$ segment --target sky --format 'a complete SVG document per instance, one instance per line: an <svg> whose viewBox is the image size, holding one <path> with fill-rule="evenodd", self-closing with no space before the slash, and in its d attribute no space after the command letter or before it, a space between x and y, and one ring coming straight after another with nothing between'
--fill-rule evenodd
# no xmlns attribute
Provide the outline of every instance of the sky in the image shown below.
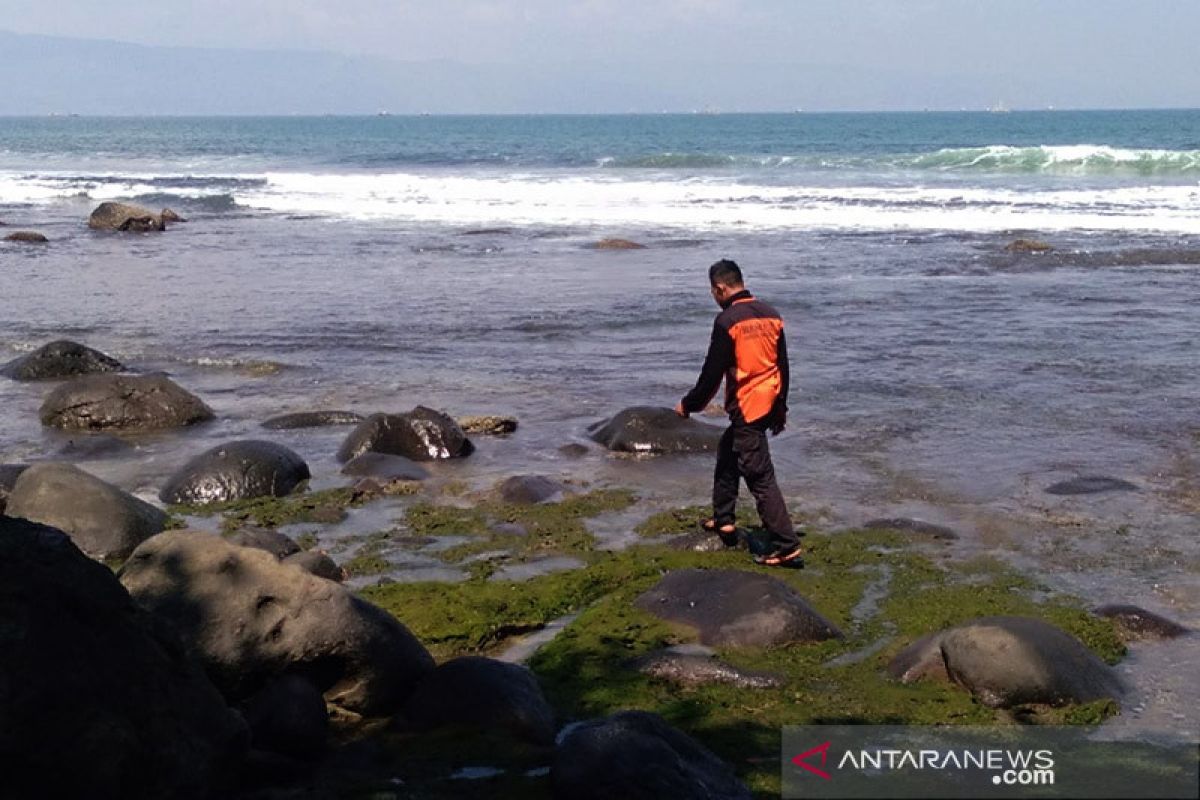
<svg viewBox="0 0 1200 800"><path fill-rule="evenodd" d="M317 50L406 61L450 61L464 64L553 65L573 63L596 74L643 64L645 82L654 83L659 66L687 64L717 76L724 68L742 75L803 64L845 69L850 73L911 75L915 85L910 98L900 87L896 107L951 106L957 97L948 87L978 79L1010 106L1102 107L1200 106L1200 66L1195 40L1200 27L1200 2L1193 0L341 0L158 0L147 3L114 3L103 0L0 0L0 28L20 33L118 40L153 45L225 48ZM577 77L568 69L562 81Z"/></svg>

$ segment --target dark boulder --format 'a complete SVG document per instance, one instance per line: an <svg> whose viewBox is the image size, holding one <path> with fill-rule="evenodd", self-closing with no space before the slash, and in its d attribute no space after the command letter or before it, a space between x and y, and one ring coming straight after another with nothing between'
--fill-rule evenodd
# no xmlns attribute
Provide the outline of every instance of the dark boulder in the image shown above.
<svg viewBox="0 0 1200 800"><path fill-rule="evenodd" d="M91 214L88 221L88 227L94 230L102 230L130 232L166 231L166 222L183 220L168 208L156 213L136 205L110 201L101 203Z"/></svg>
<svg viewBox="0 0 1200 800"><path fill-rule="evenodd" d="M1173 621L1154 613L1133 605L1111 604L1096 609L1095 614L1113 620L1126 640L1176 638L1190 632L1189 629Z"/></svg>
<svg viewBox="0 0 1200 800"><path fill-rule="evenodd" d="M45 235L38 232L30 231L15 231L4 236L4 240L10 242L18 243L37 244L48 243L48 239Z"/></svg>
<svg viewBox="0 0 1200 800"><path fill-rule="evenodd" d="M1072 479L1058 482L1046 488L1045 491L1050 494L1061 495L1073 495L1092 494L1115 491L1139 491L1139 487L1127 481L1105 476L1083 476Z"/></svg>
<svg viewBox="0 0 1200 800"><path fill-rule="evenodd" d="M265 551L233 545L216 535L192 531L162 533L140 545L119 573L120 579L137 602L177 626L223 695L239 701L261 690L270 681L288 673L311 679L329 703L371 717L395 712L435 662L421 644L397 619L337 584L282 563Z"/></svg>
<svg viewBox="0 0 1200 800"><path fill-rule="evenodd" d="M959 539L959 535L952 529L939 525L919 520L908 518L885 518L871 520L865 524L864 528L874 530L892 530L944 541L950 541Z"/></svg>
<svg viewBox="0 0 1200 800"><path fill-rule="evenodd" d="M471 416L458 418L457 422L465 433L475 435L504 436L515 432L518 426L518 420L512 417L488 415L486 416Z"/></svg>
<svg viewBox="0 0 1200 800"><path fill-rule="evenodd" d="M0 763L5 764L4 797L84 797L102 800L135 797L207 798L227 795L229 776L236 774L249 737L241 717L230 709L170 628L138 608L108 568L85 557L61 531L22 520L0 517L0 653Z"/></svg>
<svg viewBox="0 0 1200 800"><path fill-rule="evenodd" d="M606 250L635 250L646 249L645 245L630 240L619 238L606 238L595 242L593 246L595 249Z"/></svg>
<svg viewBox="0 0 1200 800"><path fill-rule="evenodd" d="M511 504L521 504L526 505L542 503L561 497L565 490L565 486L557 481L544 476L536 475L523 475L509 477L498 485L497 490L504 501Z"/></svg>
<svg viewBox="0 0 1200 800"><path fill-rule="evenodd" d="M269 429L294 429L329 426L355 425L363 421L363 416L354 412L333 410L292 413L278 416L269 419L262 423L262 427Z"/></svg>
<svg viewBox="0 0 1200 800"><path fill-rule="evenodd" d="M168 517L163 511L104 481L69 464L42 462L30 466L19 475L9 495L6 513L12 517L21 517L64 530L79 548L92 557L100 559L121 559L127 557L141 542L163 530Z"/></svg>
<svg viewBox="0 0 1200 800"><path fill-rule="evenodd" d="M282 559L282 564L295 566L315 576L337 582L344 580L345 574L342 568L338 566L328 554L318 550L308 550L292 554Z"/></svg>
<svg viewBox="0 0 1200 800"><path fill-rule="evenodd" d="M894 658L888 672L906 683L920 678L946 676L949 680L966 688L981 702L990 707L1008 707L1025 704L1062 705L1120 698L1123 692L1116 674L1074 637L1045 621L1022 617L988 617L974 620L919 640Z"/></svg>
<svg viewBox="0 0 1200 800"><path fill-rule="evenodd" d="M0 367L0 374L18 381L54 380L83 375L122 371L124 367L120 362L101 352L68 340L58 340L45 345Z"/></svg>
<svg viewBox="0 0 1200 800"><path fill-rule="evenodd" d="M375 478L385 481L403 480L408 481L420 481L429 478L429 472L419 464L404 456L368 451L350 460L342 469L342 474L350 476Z"/></svg>
<svg viewBox="0 0 1200 800"><path fill-rule="evenodd" d="M556 751L551 774L554 797L560 800L661 800L751 800L751 792L736 776L732 768L696 741L670 726L657 715L640 711L624 711L608 717L584 722L566 732Z"/></svg>
<svg viewBox="0 0 1200 800"><path fill-rule="evenodd" d="M16 481L23 472L30 466L26 464L0 464L0 515L5 512L8 497Z"/></svg>
<svg viewBox="0 0 1200 800"><path fill-rule="evenodd" d="M271 681L240 705L240 710L251 732L252 746L257 749L301 759L310 759L320 756L326 745L329 723L327 708L321 693L311 681L298 675L283 675Z"/></svg>
<svg viewBox="0 0 1200 800"><path fill-rule="evenodd" d="M418 730L429 730L446 726L457 726L506 733L537 745L553 745L556 730L554 713L544 696L535 676L525 667L482 657L461 657L443 663L423 679L406 703L399 718L401 725Z"/></svg>
<svg viewBox="0 0 1200 800"><path fill-rule="evenodd" d="M302 552L301 547L296 542L286 535L274 529L251 527L242 528L227 538L230 543L243 547L249 547L263 550L282 560L294 554Z"/></svg>
<svg viewBox="0 0 1200 800"><path fill-rule="evenodd" d="M792 588L778 579L758 573L735 570L682 569L668 573L655 586L638 597L634 604L640 609L662 619L695 628L702 644L713 646L736 646L767 647L842 638L841 632L817 612Z"/></svg>
<svg viewBox="0 0 1200 800"><path fill-rule="evenodd" d="M653 652L634 660L630 665L640 673L686 687L692 687L714 684L732 685L741 688L777 688L783 683L779 676L761 672L743 671L719 659L711 652L697 652L680 648L668 648Z"/></svg>
<svg viewBox="0 0 1200 800"><path fill-rule="evenodd" d="M161 430L186 426L212 419L214 414L200 399L180 387L162 374L140 375L101 374L76 378L57 387L47 395L40 409L42 425L65 429L143 431Z"/></svg>
<svg viewBox="0 0 1200 800"><path fill-rule="evenodd" d="M63 460L74 461L109 458L127 454L136 448L133 444L117 436L102 434L92 434L84 433L67 440L57 451L56 455Z"/></svg>
<svg viewBox="0 0 1200 800"><path fill-rule="evenodd" d="M588 430L590 437L610 450L635 453L667 453L706 452L716 450L723 432L720 428L680 417L671 408L639 406L625 409L610 419L592 425Z"/></svg>
<svg viewBox="0 0 1200 800"><path fill-rule="evenodd" d="M239 440L217 446L193 458L175 472L160 492L159 498L167 504L205 504L272 496L285 496L311 477L308 465L298 454L283 445L259 440Z"/></svg>
<svg viewBox="0 0 1200 800"><path fill-rule="evenodd" d="M475 448L459 425L447 415L420 405L411 411L403 414L373 414L363 421L346 439L337 454L338 460L344 463L366 452L378 452L404 456L417 461L429 461L469 456Z"/></svg>

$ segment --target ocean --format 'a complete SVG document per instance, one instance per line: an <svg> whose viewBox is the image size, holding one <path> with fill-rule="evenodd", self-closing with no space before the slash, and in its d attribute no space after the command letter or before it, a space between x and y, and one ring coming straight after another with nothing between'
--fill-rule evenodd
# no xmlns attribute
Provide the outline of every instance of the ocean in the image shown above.
<svg viewBox="0 0 1200 800"><path fill-rule="evenodd" d="M214 407L220 420L195 432L140 439L133 450L99 455L84 467L150 498L174 467L220 440L265 436L259 422L281 412L318 408L401 411L422 403L457 414L510 413L522 420L517 436L483 442L476 457L443 470L472 486L527 471L636 487L654 504L704 502L709 490L710 458L617 459L598 452L571 460L557 448L583 438L586 425L633 404L673 405L697 377L714 312L706 283L706 266L724 256L742 264L751 290L779 308L786 321L794 375L789 430L772 442L781 482L792 506L834 527L906 515L952 526L963 535L955 553L997 555L1090 602L1133 602L1195 626L1200 622L1200 416L1200 318L1200 111L1042 112L995 113L289 118L0 118L0 230L36 229L52 239L48 246L0 244L0 361L57 338L79 339L141 369L163 369ZM1136 650L1126 666L1155 688L1115 725L1200 728L1197 644L1183 641ZM0 463L57 457L68 438L40 428L36 414L45 386L0 382ZM91 209L109 198L174 209L189 220L160 235L105 235L85 227ZM310 460L318 487L341 483L333 456L344 429L273 433ZM1095 474L1130 481L1140 491L1064 497L1043 491L1056 481ZM596 249L605 238L631 239L645 249ZM1046 252L1012 252L1017 238L1045 242Z"/></svg>

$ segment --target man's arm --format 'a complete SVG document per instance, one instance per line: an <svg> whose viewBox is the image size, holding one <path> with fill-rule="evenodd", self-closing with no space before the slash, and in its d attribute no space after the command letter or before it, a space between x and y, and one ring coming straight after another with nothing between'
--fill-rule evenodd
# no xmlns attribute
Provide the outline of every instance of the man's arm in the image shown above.
<svg viewBox="0 0 1200 800"><path fill-rule="evenodd" d="M713 398L720 386L722 380L734 361L734 348L732 339L727 331L718 324L714 323L710 344L698 381L692 390L681 400L676 409L683 417L703 410Z"/></svg>
<svg viewBox="0 0 1200 800"><path fill-rule="evenodd" d="M790 368L784 332L781 328L777 344L777 364L780 371L781 384L779 396L776 401L776 410L777 423L772 429L775 434L781 433L786 424L786 419L788 411L788 395L790 387Z"/></svg>

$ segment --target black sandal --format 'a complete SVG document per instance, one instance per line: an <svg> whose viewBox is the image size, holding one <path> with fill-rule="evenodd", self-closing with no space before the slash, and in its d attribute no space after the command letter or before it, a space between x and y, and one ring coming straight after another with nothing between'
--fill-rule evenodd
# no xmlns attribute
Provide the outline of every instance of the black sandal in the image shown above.
<svg viewBox="0 0 1200 800"><path fill-rule="evenodd" d="M706 532L716 534L720 539L723 545L727 547L734 547L738 546L740 537L738 528L734 524L730 523L727 525L718 527L714 518L708 518L700 522L700 528ZM732 528L732 530L725 530L726 526Z"/></svg>
<svg viewBox="0 0 1200 800"><path fill-rule="evenodd" d="M798 545L793 548L785 550L779 549L765 555L754 557L754 563L764 566L771 566L798 569L804 567L803 551L802 547Z"/></svg>

